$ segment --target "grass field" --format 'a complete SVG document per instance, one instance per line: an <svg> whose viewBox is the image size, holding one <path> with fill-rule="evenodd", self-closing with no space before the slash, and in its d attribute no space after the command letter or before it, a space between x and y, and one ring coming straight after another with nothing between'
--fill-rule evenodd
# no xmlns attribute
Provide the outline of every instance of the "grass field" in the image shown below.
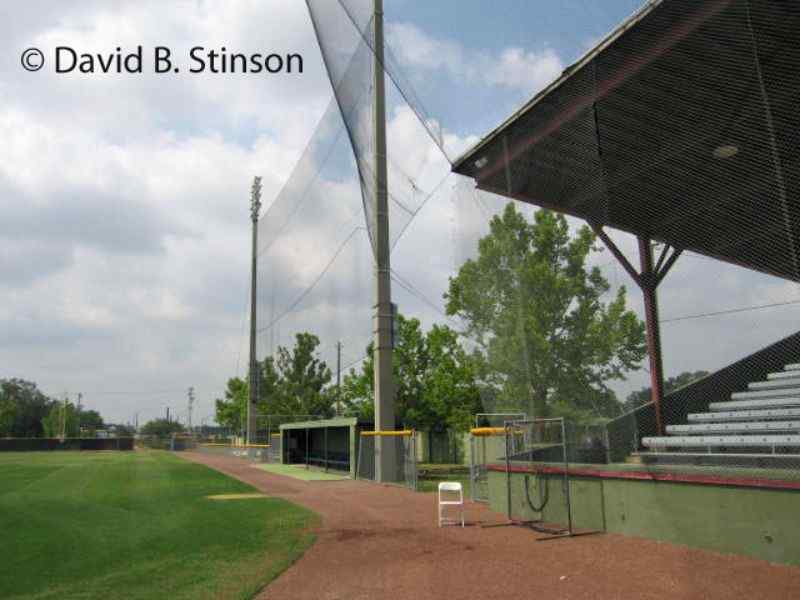
<svg viewBox="0 0 800 600"><path fill-rule="evenodd" d="M0 526L3 548L0 563L0 598L248 598L298 558L314 540L308 528L316 522L315 514L282 500L269 498L210 500L206 496L255 492L252 487L207 468L159 451L129 452L37 452L0 454Z"/></svg>
<svg viewBox="0 0 800 600"><path fill-rule="evenodd" d="M322 470L316 469L306 469L305 466L277 464L262 464L255 465L256 468L275 474L287 476L306 481L335 481L348 479L348 475L338 474L334 472L327 473Z"/></svg>

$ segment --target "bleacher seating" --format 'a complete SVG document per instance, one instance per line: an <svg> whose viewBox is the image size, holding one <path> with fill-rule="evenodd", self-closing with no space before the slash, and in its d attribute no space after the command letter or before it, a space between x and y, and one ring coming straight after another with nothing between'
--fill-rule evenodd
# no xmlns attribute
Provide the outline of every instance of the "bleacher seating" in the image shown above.
<svg viewBox="0 0 800 600"><path fill-rule="evenodd" d="M644 437L640 443L648 450L638 455L650 462L692 462L702 464L701 458L741 458L745 464L770 466L768 459L779 460L783 458L800 459L800 364L788 364L782 372L770 373L765 381L749 383L747 391L732 393L730 401L709 403L709 412L688 414L688 423L666 425L666 436ZM754 459L747 463L746 458Z"/></svg>

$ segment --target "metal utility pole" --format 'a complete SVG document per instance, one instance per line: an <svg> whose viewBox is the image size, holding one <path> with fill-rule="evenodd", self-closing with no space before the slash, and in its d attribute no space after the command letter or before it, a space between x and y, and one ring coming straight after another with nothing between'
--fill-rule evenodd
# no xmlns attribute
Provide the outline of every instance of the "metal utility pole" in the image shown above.
<svg viewBox="0 0 800 600"><path fill-rule="evenodd" d="M341 341L337 341L337 359L336 382L336 416L341 416L340 397L341 368L341 348L342 346Z"/></svg>
<svg viewBox="0 0 800 600"><path fill-rule="evenodd" d="M166 418L167 422L170 422L170 407L166 407Z"/></svg>
<svg viewBox="0 0 800 600"><path fill-rule="evenodd" d="M247 409L247 420L246 441L248 445L255 442L257 415L256 405L258 398L258 385L259 379L256 352L256 337L257 315L256 305L257 287L257 235L259 215L261 206L261 192L262 188L261 177L255 176L251 189L251 211L252 233L251 268L250 358L249 373L249 399Z"/></svg>
<svg viewBox="0 0 800 600"><path fill-rule="evenodd" d="M188 428L191 433L192 427L192 415L194 399L194 388L189 386L188 391Z"/></svg>
<svg viewBox="0 0 800 600"><path fill-rule="evenodd" d="M392 377L392 330L393 314L391 300L389 232L385 97L383 17L383 0L374 0L374 118L375 170L375 212L374 235L376 272L374 330L374 374L375 430L381 431L394 430L395 424L394 387ZM389 482L397 480L395 453L395 438L378 435L375 440L375 480L381 482Z"/></svg>

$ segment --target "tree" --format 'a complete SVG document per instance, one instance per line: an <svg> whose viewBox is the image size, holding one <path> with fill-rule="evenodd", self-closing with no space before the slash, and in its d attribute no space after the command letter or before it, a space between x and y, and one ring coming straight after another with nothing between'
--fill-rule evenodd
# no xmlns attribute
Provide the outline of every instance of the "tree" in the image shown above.
<svg viewBox="0 0 800 600"><path fill-rule="evenodd" d="M68 401L66 402L53 402L47 415L42 421L43 432L45 437L50 438L55 438L63 436L70 438L80 437L79 414L75 405Z"/></svg>
<svg viewBox="0 0 800 600"><path fill-rule="evenodd" d="M668 378L664 381L664 394L666 395L710 374L706 371L700 370L695 372L683 372L676 376ZM627 397L623 405L624 412L629 412L645 404L649 403L652 400L651 389L649 386L630 393Z"/></svg>
<svg viewBox="0 0 800 600"><path fill-rule="evenodd" d="M398 314L397 331L393 356L393 377L395 396L395 412L397 421L406 423L406 413L409 407L416 407L422 394L424 365L427 361L425 342L420 323L417 319L408 319ZM360 372L353 370L342 379L341 399L344 405L346 414L356 416L366 421L374 421L374 346L371 342L366 349L366 359L362 362Z"/></svg>
<svg viewBox="0 0 800 600"><path fill-rule="evenodd" d="M85 437L94 437L97 430L106 428L101 416L96 410L81 410L78 414L79 424L81 435Z"/></svg>
<svg viewBox="0 0 800 600"><path fill-rule="evenodd" d="M489 234L480 240L478 257L463 264L455 277L451 278L446 296L448 315L459 316L467 325L467 334L479 345L484 381L494 392L504 409L517 409L538 417L560 414L582 419L616 414L620 408L607 382L624 379L625 373L637 367L645 355L645 327L633 312L626 310L626 289L620 286L612 300L604 302L602 297L611 289L598 267L587 267L587 259L594 248L595 236L586 225L571 237L565 216L538 209L531 223L509 203L502 214L491 219Z"/></svg>
<svg viewBox="0 0 800 600"><path fill-rule="evenodd" d="M328 385L333 377L326 363L316 356L320 338L306 331L295 335L295 345L291 350L281 346L277 348L277 357L267 357L258 364L259 384L257 406L258 415L308 415L331 416L336 393ZM216 400L216 422L237 432L245 429L249 396L249 385L243 379L236 377L228 380L225 398Z"/></svg>
<svg viewBox="0 0 800 600"><path fill-rule="evenodd" d="M331 416L334 395L324 388L331 382L332 374L326 363L317 357L317 351L320 341L316 335L306 332L296 334L294 347L291 351L284 347L279 346L275 363L276 370L272 384L273 399L265 398L267 412L271 414L290 414Z"/></svg>
<svg viewBox="0 0 800 600"><path fill-rule="evenodd" d="M393 375L395 386L395 411L397 420L405 426L429 430L440 430L448 428L467 429L474 413L480 411L480 396L476 378L476 365L459 344L457 333L445 325L435 325L427 334L423 333L419 320L398 315L397 337L393 358ZM342 397L347 413L369 421L374 419L374 398L373 385L374 369L372 343L366 348L367 356L361 366L360 372L353 370L343 378Z"/></svg>
<svg viewBox="0 0 800 600"><path fill-rule="evenodd" d="M2 388L0 388L0 438L5 437L11 437L16 415L16 406L13 400L2 394Z"/></svg>
<svg viewBox="0 0 800 600"><path fill-rule="evenodd" d="M42 421L47 416L54 402L39 390L35 383L19 379L0 379L0 436L13 437L41 437L43 433Z"/></svg>
<svg viewBox="0 0 800 600"><path fill-rule="evenodd" d="M183 426L179 423L175 421L164 419L156 419L148 422L143 426L141 428L140 433L144 435L162 437L166 437L170 436L174 433L178 433L184 430Z"/></svg>
<svg viewBox="0 0 800 600"><path fill-rule="evenodd" d="M238 377L235 377L228 380L224 399L215 399L215 420L222 426L230 428L234 432L242 431L246 417L247 404L249 396L249 386L244 380Z"/></svg>
<svg viewBox="0 0 800 600"><path fill-rule="evenodd" d="M414 427L426 429L445 428L463 430L468 430L473 421L474 414L481 411L481 398L478 382L478 366L472 356L468 355L459 342L457 332L445 325L434 325L425 337L426 363L423 375L421 402L417 405L409 406L405 420Z"/></svg>

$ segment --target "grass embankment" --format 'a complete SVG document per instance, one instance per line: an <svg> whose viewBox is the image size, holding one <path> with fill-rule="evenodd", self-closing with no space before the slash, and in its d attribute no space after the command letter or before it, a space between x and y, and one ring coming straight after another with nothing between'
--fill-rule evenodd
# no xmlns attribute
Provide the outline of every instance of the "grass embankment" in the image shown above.
<svg viewBox="0 0 800 600"><path fill-rule="evenodd" d="M0 598L249 598L299 557L314 541L309 529L317 519L312 512L279 499L261 498L214 501L206 496L256 492L249 486L205 467L188 462L166 452L142 451L134 452L41 452L0 454L0 530L3 534L0 568Z"/></svg>

